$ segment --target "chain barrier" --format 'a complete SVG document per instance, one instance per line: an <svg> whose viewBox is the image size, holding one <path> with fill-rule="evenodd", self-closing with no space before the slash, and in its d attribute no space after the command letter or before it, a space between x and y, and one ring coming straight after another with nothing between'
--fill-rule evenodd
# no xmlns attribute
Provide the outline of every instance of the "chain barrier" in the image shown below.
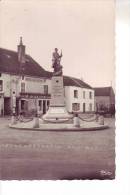
<svg viewBox="0 0 130 195"><path fill-rule="evenodd" d="M23 117L19 118L21 117L17 117L16 120L17 121L21 121L19 122L26 123L34 120L32 119L34 118L31 118L27 120L26 121Z"/></svg>
<svg viewBox="0 0 130 195"><path fill-rule="evenodd" d="M73 115L72 117L65 121L63 121L59 122L59 120L57 120L58 123L64 123L68 124L66 123L70 121L75 117ZM55 124L56 122L56 121L48 121L51 123ZM44 121L45 120L41 117L38 118Z"/></svg>
<svg viewBox="0 0 130 195"><path fill-rule="evenodd" d="M97 117L96 116L92 119L85 119L80 116L78 116L79 119L86 122L91 122L96 121ZM33 118L31 118L28 120L24 120L24 117L23 119L19 117L20 118L16 118L16 121L19 121L25 123L33 121ZM72 122L72 120L76 117L74 116L70 117L68 120L64 121L61 121L61 124L62 123L66 123L70 121ZM56 121L50 121L49 121L50 123L54 123L55 125ZM37 117L40 119L44 121L45 120L41 117ZM58 121L56 122L59 122L60 124L60 121L56 120Z"/></svg>
<svg viewBox="0 0 130 195"><path fill-rule="evenodd" d="M92 119L87 119L89 120L85 119L81 118L83 117L78 116L79 119L86 122L91 122L96 121L97 117L96 116ZM61 123L66 123L70 121L76 117L74 116L72 116L72 117L65 121L61 121ZM54 123L55 125L56 121L49 121L50 123ZM44 119L40 117L39 118L44 121Z"/></svg>
<svg viewBox="0 0 130 195"><path fill-rule="evenodd" d="M79 116L78 115L79 119L81 119L83 121L88 122L92 122L96 120L96 115L95 118L87 120L88 119L84 119Z"/></svg>

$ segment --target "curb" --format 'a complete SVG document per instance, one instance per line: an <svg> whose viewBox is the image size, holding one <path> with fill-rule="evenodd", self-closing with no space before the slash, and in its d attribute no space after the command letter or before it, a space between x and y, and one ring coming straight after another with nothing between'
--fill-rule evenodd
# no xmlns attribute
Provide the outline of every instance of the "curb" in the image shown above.
<svg viewBox="0 0 130 195"><path fill-rule="evenodd" d="M58 132L67 131L96 131L108 129L110 127L107 125L100 126L98 127L92 127L86 128L88 127L83 127L79 128L79 127L66 128L62 128L48 129L35 128L23 127L24 128L20 127L22 128L18 127L15 127L11 125L9 125L10 128L19 130L23 130L38 131L60 131Z"/></svg>

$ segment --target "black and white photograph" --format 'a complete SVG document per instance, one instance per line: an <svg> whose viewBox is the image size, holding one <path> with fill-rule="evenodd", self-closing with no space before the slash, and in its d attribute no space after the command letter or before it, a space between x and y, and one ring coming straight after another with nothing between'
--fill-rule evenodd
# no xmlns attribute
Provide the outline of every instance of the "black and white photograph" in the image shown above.
<svg viewBox="0 0 130 195"><path fill-rule="evenodd" d="M0 2L0 180L69 180L113 180L116 178L115 147L115 115L116 111L115 106L115 0L88 0L84 1L80 0L61 1L57 0L29 0L25 1L19 0L6 0Z"/></svg>

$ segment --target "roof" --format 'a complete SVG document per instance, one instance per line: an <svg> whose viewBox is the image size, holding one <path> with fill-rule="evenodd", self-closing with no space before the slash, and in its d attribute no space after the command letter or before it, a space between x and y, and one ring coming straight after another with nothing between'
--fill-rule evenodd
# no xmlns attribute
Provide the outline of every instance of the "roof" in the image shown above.
<svg viewBox="0 0 130 195"><path fill-rule="evenodd" d="M0 72L2 72L16 75L20 75L20 64L18 60L18 53L15 51L5 49L1 48L0 49ZM38 64L31 56L27 55L25 56L26 60L24 67L23 74L25 75L38 77L42 77L51 78L52 76L52 72L47 71ZM92 89L92 87L83 81L79 79L73 77L65 76L63 77L64 81L64 86L74 86L79 87Z"/></svg>
<svg viewBox="0 0 130 195"><path fill-rule="evenodd" d="M1 48L0 49L0 72L3 72L13 74L19 75L20 73L20 64L18 60L18 56L17 52L14 51ZM42 77L50 77L51 75L51 73L45 70L32 58L28 55L26 55L26 60L23 73L26 75Z"/></svg>
<svg viewBox="0 0 130 195"><path fill-rule="evenodd" d="M83 81L79 79L73 77L65 76L64 77L64 86L74 86L83 88L92 89L92 87Z"/></svg>
<svg viewBox="0 0 130 195"><path fill-rule="evenodd" d="M113 91L112 87L95 87L97 88L93 88L95 92L95 96L110 96L112 89Z"/></svg>

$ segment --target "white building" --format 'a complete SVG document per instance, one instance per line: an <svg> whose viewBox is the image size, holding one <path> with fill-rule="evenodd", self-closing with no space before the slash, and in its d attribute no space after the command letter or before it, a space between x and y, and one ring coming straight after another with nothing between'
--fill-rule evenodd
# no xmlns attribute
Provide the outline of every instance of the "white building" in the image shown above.
<svg viewBox="0 0 130 195"><path fill-rule="evenodd" d="M32 113L37 111L42 114L46 113L50 103L51 95L51 81L52 73L45 70L34 60L30 56L25 54L25 47L21 40L18 46L18 50L17 52L5 49L0 48L0 115L7 115L12 113L13 103L13 96L16 96L16 113L24 112L28 114L32 114ZM79 112L88 112L94 111L94 91L91 86L87 84L79 79L74 78L66 76L64 76L65 99L66 105L68 112L78 111Z"/></svg>
<svg viewBox="0 0 130 195"><path fill-rule="evenodd" d="M82 80L70 77L68 77L64 78L65 82L64 81L65 91L65 98L67 110L70 112L78 111L79 112L93 112L94 110L94 91L89 85L82 81Z"/></svg>

